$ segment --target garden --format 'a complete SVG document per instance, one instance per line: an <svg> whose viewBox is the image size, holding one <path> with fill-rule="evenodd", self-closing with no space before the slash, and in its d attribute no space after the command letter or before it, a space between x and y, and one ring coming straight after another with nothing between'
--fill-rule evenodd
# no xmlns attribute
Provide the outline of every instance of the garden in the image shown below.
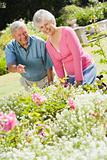
<svg viewBox="0 0 107 160"><path fill-rule="evenodd" d="M92 54L97 65L97 75L103 75L103 78L101 80L97 79L94 86L90 85L80 86L78 87L69 85L65 87L60 84L57 78L55 82L49 86L42 89L35 86L28 92L23 89L19 82L20 76L17 74L7 73L6 66L4 50L5 47L12 37L11 38L9 27L9 23L7 27L3 32L0 38L0 160L68 160L107 160L107 86L103 84L107 84L107 46L106 44L107 40L106 33L104 38L100 39L98 35L95 41L87 45L83 46L85 51ZM62 25L62 22L69 23L65 22L66 18L64 19L66 13L71 13L70 9L63 8L63 10L61 10L62 16L57 19L59 25ZM28 22L27 25L30 34L35 34L41 37L46 40L46 37L39 32L34 30L31 22ZM86 11L79 11L76 15L76 8L75 11L75 15L78 20L76 21L83 23L85 16L83 16ZM87 23L86 20L84 25L90 24L90 19L88 15ZM98 11L93 17L97 19ZM105 9L103 15L102 11L102 17L107 13ZM100 4L101 11L105 8ZM91 15L95 13L91 10ZM90 12L88 9L87 16ZM94 21L91 16L92 22Z"/></svg>

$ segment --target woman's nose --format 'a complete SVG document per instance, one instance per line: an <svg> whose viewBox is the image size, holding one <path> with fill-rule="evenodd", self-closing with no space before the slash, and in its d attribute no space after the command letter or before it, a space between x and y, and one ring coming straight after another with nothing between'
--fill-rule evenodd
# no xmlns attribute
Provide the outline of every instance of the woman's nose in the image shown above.
<svg viewBox="0 0 107 160"><path fill-rule="evenodd" d="M46 30L46 27L43 27L42 30L44 32L46 32L47 28Z"/></svg>

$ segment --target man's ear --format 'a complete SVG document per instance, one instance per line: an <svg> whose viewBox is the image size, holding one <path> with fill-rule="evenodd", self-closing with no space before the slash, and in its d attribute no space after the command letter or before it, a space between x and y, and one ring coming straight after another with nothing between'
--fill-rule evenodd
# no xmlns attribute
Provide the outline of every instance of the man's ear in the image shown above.
<svg viewBox="0 0 107 160"><path fill-rule="evenodd" d="M14 40L15 38L15 34L13 32L12 37Z"/></svg>

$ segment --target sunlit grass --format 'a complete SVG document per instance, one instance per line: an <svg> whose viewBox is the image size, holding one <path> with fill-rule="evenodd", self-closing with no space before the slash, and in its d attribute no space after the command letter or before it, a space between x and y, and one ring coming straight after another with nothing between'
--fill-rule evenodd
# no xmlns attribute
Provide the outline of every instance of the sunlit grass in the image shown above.
<svg viewBox="0 0 107 160"><path fill-rule="evenodd" d="M20 80L20 75L18 74L12 73L7 74L2 76L0 76L0 97L9 95L15 93L20 90L22 89L22 87L19 80Z"/></svg>
<svg viewBox="0 0 107 160"><path fill-rule="evenodd" d="M89 47L84 47L84 49L87 53L92 54L94 60L97 66L97 75L99 75L102 70L106 70L107 66L107 64L101 64L99 63L101 56L97 54L93 54L93 51L98 49L98 47L94 46L95 47L87 46ZM104 52L105 50L106 56L107 54L107 37L105 38L104 38L100 40L101 44L101 47L102 45ZM104 78L106 82L107 80L107 74L104 74Z"/></svg>

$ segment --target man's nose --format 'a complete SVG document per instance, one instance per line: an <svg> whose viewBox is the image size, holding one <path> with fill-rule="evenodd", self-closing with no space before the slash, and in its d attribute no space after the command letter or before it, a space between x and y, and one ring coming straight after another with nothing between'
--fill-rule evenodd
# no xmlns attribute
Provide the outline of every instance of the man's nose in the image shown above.
<svg viewBox="0 0 107 160"><path fill-rule="evenodd" d="M21 36L21 39L24 39L26 37L23 33Z"/></svg>

